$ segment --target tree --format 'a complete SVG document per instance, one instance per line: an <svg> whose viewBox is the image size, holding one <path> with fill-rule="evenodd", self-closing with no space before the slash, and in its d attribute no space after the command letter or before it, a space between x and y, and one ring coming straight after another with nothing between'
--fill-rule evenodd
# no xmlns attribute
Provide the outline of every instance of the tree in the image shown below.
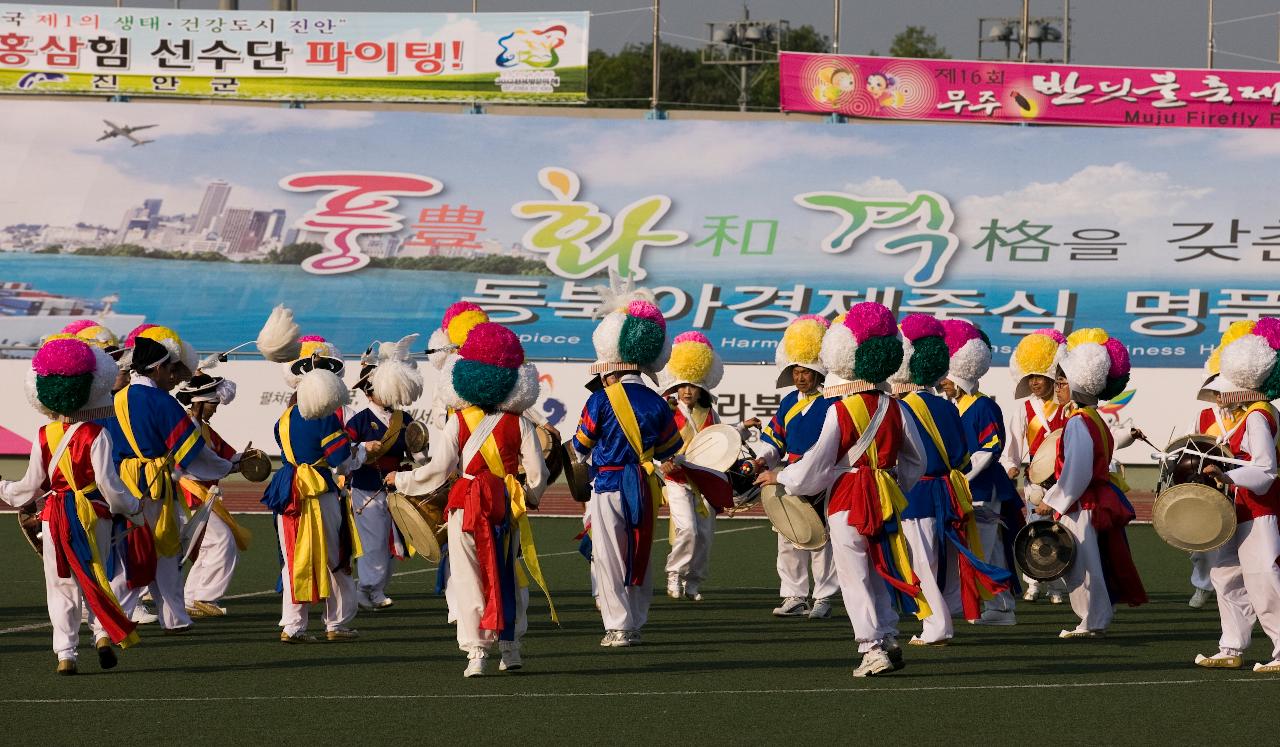
<svg viewBox="0 0 1280 747"><path fill-rule="evenodd" d="M924 27L909 25L905 30L899 33L893 38L889 51L889 55L894 57L915 58L928 58L951 59L945 48L939 47L935 35L927 33Z"/></svg>

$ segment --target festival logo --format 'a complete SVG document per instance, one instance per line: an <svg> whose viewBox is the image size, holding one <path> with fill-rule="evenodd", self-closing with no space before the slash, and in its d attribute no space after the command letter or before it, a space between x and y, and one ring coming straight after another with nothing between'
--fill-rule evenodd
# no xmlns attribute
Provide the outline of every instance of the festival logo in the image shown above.
<svg viewBox="0 0 1280 747"><path fill-rule="evenodd" d="M501 68L510 68L519 65L540 69L554 68L561 61L558 50L566 43L567 28L563 25L555 25L547 28L534 30L518 29L498 39L498 45L501 50L496 59L496 64Z"/></svg>

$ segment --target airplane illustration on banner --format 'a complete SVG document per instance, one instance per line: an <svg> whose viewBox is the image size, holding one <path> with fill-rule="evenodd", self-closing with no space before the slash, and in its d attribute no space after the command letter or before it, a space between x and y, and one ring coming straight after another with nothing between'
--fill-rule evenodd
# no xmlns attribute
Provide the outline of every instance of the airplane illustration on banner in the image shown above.
<svg viewBox="0 0 1280 747"><path fill-rule="evenodd" d="M134 136L133 133L140 130L156 127L158 125L153 124L138 126L118 125L108 120L103 121L110 129L104 132L102 136L97 139L98 142L111 138L118 137L124 137L133 143L133 147L137 147L154 142L154 140L142 139Z"/></svg>

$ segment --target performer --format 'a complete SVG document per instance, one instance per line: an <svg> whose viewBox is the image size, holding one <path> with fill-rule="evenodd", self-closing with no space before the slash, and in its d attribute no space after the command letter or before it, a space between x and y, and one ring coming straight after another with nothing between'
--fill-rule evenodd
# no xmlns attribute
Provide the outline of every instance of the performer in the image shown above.
<svg viewBox="0 0 1280 747"><path fill-rule="evenodd" d="M701 587L708 576L716 515L723 509L732 505L733 491L725 477L690 465L678 466L664 465L664 497L670 513L671 547L666 564L668 596L674 599L702 600ZM707 426L719 423L711 390L717 386L723 374L723 364L708 339L699 332L685 332L674 339L670 361L658 377L664 396L668 397L683 443L681 454L695 435Z"/></svg>
<svg viewBox="0 0 1280 747"><path fill-rule="evenodd" d="M1280 530L1277 526L1277 514L1280 510L1280 481L1276 481L1278 465L1277 439L1280 432L1280 414L1268 401L1280 397L1280 318L1266 317L1257 321L1237 321L1228 329L1214 355L1219 359L1223 403L1244 406L1243 425L1234 429L1227 441L1235 457L1247 463L1224 472L1217 464L1206 465L1203 472L1217 480L1234 500L1238 526L1230 541L1209 553L1210 573L1217 599L1222 631L1218 652L1210 656L1196 655L1195 664L1209 668L1240 668L1256 620L1272 643L1270 662L1254 664L1254 672L1280 673L1280 554Z"/></svg>
<svg viewBox="0 0 1280 747"><path fill-rule="evenodd" d="M351 474L351 495L356 526L359 532L363 551L358 564L357 605L363 609L387 609L395 603L384 593L394 570L393 560L407 558L407 550L387 508L386 476L400 468L401 464L412 459L405 444L404 428L412 419L404 409L418 400L423 391L423 380L411 358L412 347L417 338L416 333L393 343L375 343L378 348L377 359L371 356L373 345L367 353L355 388L364 392L369 404L346 421L346 429L353 442L373 442L377 444L367 455L367 461Z"/></svg>
<svg viewBox="0 0 1280 747"><path fill-rule="evenodd" d="M773 469L798 462L817 440L828 409L834 401L823 397L821 390L827 371L820 358L824 336L830 324L825 318L809 315L798 318L787 327L774 356L780 370L776 383L778 389L795 387L783 397L775 414L762 431L759 446L758 469ZM798 548L778 533L776 569L780 580L781 603L771 614L780 617L830 618L831 602L839 590L829 542L820 549L811 551ZM819 495L808 497L813 503L822 500ZM812 575L812 606L808 603ZM819 514L825 519L825 510L819 509Z"/></svg>
<svg viewBox="0 0 1280 747"><path fill-rule="evenodd" d="M1012 480L1017 480L1032 460L1050 433L1062 429L1071 410L1069 390L1064 387L1059 391L1055 386L1055 376L1058 363L1065 352L1066 337L1055 328L1043 328L1024 336L1019 342L1010 359L1010 370L1015 382L1015 396L1019 401L1007 412L1006 423L1007 444L999 462ZM1044 585L1023 575L1026 587L1022 600L1033 603L1042 593L1047 593L1050 604L1063 604L1066 600L1067 588L1061 578ZM1043 498L1045 489L1028 481L1023 489L1028 521L1046 519L1033 511Z"/></svg>
<svg viewBox="0 0 1280 747"><path fill-rule="evenodd" d="M1125 345L1099 328L1079 329L1067 338L1067 350L1059 365L1058 385L1068 387L1075 412L1069 417L1059 443L1054 484L1035 511L1043 516L1055 515L1076 540L1076 558L1066 576L1072 609L1081 619L1075 629L1060 631L1060 638L1095 638L1103 636L1117 604L1141 605L1148 599L1131 556L1124 528L1134 517L1134 511L1116 477L1110 473L1114 439L1095 407L1100 399L1107 399L1121 393L1129 380L1129 357Z"/></svg>
<svg viewBox="0 0 1280 747"><path fill-rule="evenodd" d="M106 424L126 447L116 446L124 454L120 462L120 477L133 495L143 499L144 511L154 537L156 560L155 575L150 591L166 635L190 632L192 623L186 609L180 563L182 554L180 535L181 520L174 477L175 469L196 480L217 481L229 473L234 466L209 448L197 426L170 392L198 366L193 350L170 328L155 326L135 331L132 347L130 385L114 395L115 420Z"/></svg>
<svg viewBox="0 0 1280 747"><path fill-rule="evenodd" d="M944 320L942 324L951 358L949 370L942 387L949 398L956 402L968 440L970 467L965 476L969 482L981 545L980 557L993 566L1006 570L1015 568L1012 547L1013 539L1024 520L1016 488L998 461L1004 449L1006 438L1003 413L994 400L979 391L979 381L990 368L992 352L990 341L977 326L966 320ZM982 615L970 622L983 625L1010 626L1016 624L1013 592L1019 591L1016 577L1009 575L1009 586L984 603ZM976 550L979 538L973 538L973 545Z"/></svg>
<svg viewBox="0 0 1280 747"><path fill-rule="evenodd" d="M874 676L904 667L897 636L898 615L894 608L895 596L902 609L926 620L931 611L911 566L909 549L901 528L901 515L908 505L901 489L911 490L924 470L922 447L913 423L903 417L901 404L883 391L884 383L901 365L903 351L892 312L876 302L859 303L825 333L820 360L831 374L846 380L837 384L828 379L824 395L839 400L830 406L817 441L802 459L779 471L767 470L758 477L757 484L779 484L791 495L826 493L831 546L845 608L851 618L862 661L852 674L856 677Z"/></svg>
<svg viewBox="0 0 1280 747"><path fill-rule="evenodd" d="M105 563L110 537L110 513L124 514L137 526L143 523L141 503L127 491L113 468L111 435L90 420L111 406L110 389L116 375L116 363L103 351L72 336L59 335L43 344L34 356L26 381L27 398L38 412L52 419L34 439L26 475L19 481L0 480L0 498L16 508L45 497L41 515L42 556L49 618L52 625L58 675L74 675L78 672L77 655L83 603L88 605L88 617L101 668L110 670L118 663L112 644L125 648L138 642L135 625L121 608L111 588Z"/></svg>
<svg viewBox="0 0 1280 747"><path fill-rule="evenodd" d="M571 442L577 459L590 458L593 494L589 503L592 571L606 634L600 644L605 647L639 646L652 595L650 578L653 532L662 488L656 466L677 454L683 442L671 410L665 400L642 381L641 371L654 378L665 365L670 354L664 318L646 289L616 294L608 291L600 311L608 311L592 335L597 358L590 371L598 375Z"/></svg>
<svg viewBox="0 0 1280 747"><path fill-rule="evenodd" d="M193 618L226 616L226 609L219 604L230 585L241 551L247 548L249 535L219 500L211 512L199 539L199 546L189 570L185 586L185 605L189 616ZM235 382L201 371L175 389L175 398L188 409L191 418L197 425L208 448L228 462L239 464L242 454L228 444L210 425L210 420L220 407L231 403L235 397ZM185 478L178 482L188 508L194 511L211 498L211 490L219 483Z"/></svg>
<svg viewBox="0 0 1280 747"><path fill-rule="evenodd" d="M1228 401L1222 396L1225 384L1218 371L1214 370L1205 381L1198 393L1197 399L1213 405L1200 411L1190 432L1211 436L1219 443L1226 444L1243 423L1246 408L1242 404ZM1191 551L1192 570L1190 580L1194 590L1188 604L1192 608L1201 609L1212 596L1213 590L1208 553ZM1216 368L1217 358L1213 358L1214 363Z"/></svg>
<svg viewBox="0 0 1280 747"><path fill-rule="evenodd" d="M284 463L273 475L262 501L276 516L279 544L283 560L281 642L292 644L316 642L316 638L306 633L311 604L324 603L323 620L328 641L341 642L357 640L358 632L348 626L356 613L356 591L351 562L360 556L360 543L346 494L341 495L335 477L347 474L365 462L367 451L376 447L376 442L352 445L337 411L349 402L349 391L340 377L344 365L336 347L317 336L300 337L291 311L279 305L272 313L256 342L266 360L283 363L285 383L297 391L274 429Z"/></svg>
<svg viewBox="0 0 1280 747"><path fill-rule="evenodd" d="M906 416L920 436L925 465L924 474L906 494L908 505L903 514L903 530L911 549L912 565L933 614L924 620L922 634L909 639L910 646L944 646L953 636L952 616L959 614L972 621L982 614L982 600L1008 588L1010 571L982 561L981 548L971 549L980 539L965 473L970 457L965 427L954 404L930 391L939 385L948 372L950 357L941 322L923 313L905 316L900 326L905 356L897 372L890 378L895 394L900 396Z"/></svg>
<svg viewBox="0 0 1280 747"><path fill-rule="evenodd" d="M527 629L528 577L546 591L526 510L536 508L546 486L547 470L534 424L520 414L536 401L539 390L537 370L524 362L524 352L514 332L494 322L476 325L459 351L445 366L438 395L451 410L441 438L431 441L429 462L413 471L388 474L387 483L406 495L424 495L441 488L454 474L463 473L450 490L447 508L450 575L446 591L450 608L456 616L458 646L469 658L463 677L484 676L494 643L498 642L501 672L522 669L521 642Z"/></svg>

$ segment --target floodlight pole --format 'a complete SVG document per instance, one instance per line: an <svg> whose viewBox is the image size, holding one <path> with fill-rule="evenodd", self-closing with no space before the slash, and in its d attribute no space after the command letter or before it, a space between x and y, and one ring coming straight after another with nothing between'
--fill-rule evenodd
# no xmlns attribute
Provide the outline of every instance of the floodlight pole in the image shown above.
<svg viewBox="0 0 1280 747"><path fill-rule="evenodd" d="M1063 0L1063 64L1069 64L1070 60L1070 0Z"/></svg>
<svg viewBox="0 0 1280 747"><path fill-rule="evenodd" d="M1214 67L1214 4L1213 0L1208 0L1207 7L1208 12L1207 35L1207 67L1211 69Z"/></svg>
<svg viewBox="0 0 1280 747"><path fill-rule="evenodd" d="M832 53L838 53L839 49L841 22L841 0L834 0L834 13L832 43Z"/></svg>
<svg viewBox="0 0 1280 747"><path fill-rule="evenodd" d="M650 102L652 110L658 110L660 78L660 4L661 0L654 0L653 5L652 48L652 68L651 97Z"/></svg>
<svg viewBox="0 0 1280 747"><path fill-rule="evenodd" d="M1020 61L1025 64L1028 60L1029 30L1029 4L1030 0L1022 0L1022 5L1020 29Z"/></svg>

